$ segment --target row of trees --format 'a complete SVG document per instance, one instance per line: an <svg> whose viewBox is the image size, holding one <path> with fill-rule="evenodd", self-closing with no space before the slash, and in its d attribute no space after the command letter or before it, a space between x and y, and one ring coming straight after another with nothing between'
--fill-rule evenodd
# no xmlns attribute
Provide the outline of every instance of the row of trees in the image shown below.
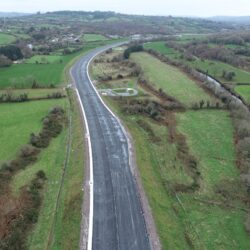
<svg viewBox="0 0 250 250"><path fill-rule="evenodd" d="M197 57L202 58L200 59L216 60L233 65L233 66L240 67L249 66L249 62L245 59L236 55L235 54L233 50L219 46L212 47L207 44L191 44L193 43L182 46L184 52L182 53L188 53Z"/></svg>
<svg viewBox="0 0 250 250"><path fill-rule="evenodd" d="M210 36L208 39L209 42L220 44L229 44L240 45L244 45L249 42L250 42L250 33L247 31L242 31L240 32L228 33L222 34L218 34Z"/></svg>

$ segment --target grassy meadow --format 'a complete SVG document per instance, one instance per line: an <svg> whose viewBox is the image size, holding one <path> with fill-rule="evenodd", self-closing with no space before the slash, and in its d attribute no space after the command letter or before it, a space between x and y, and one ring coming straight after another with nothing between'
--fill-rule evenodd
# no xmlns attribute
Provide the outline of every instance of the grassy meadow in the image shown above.
<svg viewBox="0 0 250 250"><path fill-rule="evenodd" d="M208 71L208 74L224 83L228 84L239 83L250 83L250 73L248 72L232 66L228 64L216 61L206 60L203 61L197 58L194 62L190 63L193 67L200 69L204 71ZM222 77L223 70L227 71L227 72L231 71L235 72L236 76L234 77L232 81L227 81L223 78Z"/></svg>
<svg viewBox="0 0 250 250"><path fill-rule="evenodd" d="M100 34L84 34L83 39L85 42L89 42L102 41L108 40L106 37Z"/></svg>
<svg viewBox="0 0 250 250"><path fill-rule="evenodd" d="M65 84L63 73L63 71L68 62L85 51L85 50L78 53L75 53L71 55L63 56L62 63L44 64L28 63L13 65L7 68L1 68L0 71L1 76L0 81L0 88L5 88L9 87L18 88L27 88L31 87L33 80L37 81L39 85L46 87L47 85L48 87L52 84L56 86ZM45 56L49 58L46 60L50 60L50 56Z"/></svg>
<svg viewBox="0 0 250 250"><path fill-rule="evenodd" d="M56 64L63 63L64 56L54 55L48 55L44 56L40 55L36 55L26 60L25 63L36 64L34 63L43 64Z"/></svg>
<svg viewBox="0 0 250 250"><path fill-rule="evenodd" d="M236 86L234 89L237 93L241 95L245 101L249 104L250 102L250 85L238 85L240 86Z"/></svg>
<svg viewBox="0 0 250 250"><path fill-rule="evenodd" d="M230 192L237 193L239 186L239 172L236 166L236 155L234 145L234 133L231 119L228 112L209 110L197 112L193 111L177 114L178 128L186 137L187 141L192 153L199 161L199 168L202 178L202 184L200 189L195 195L185 194L181 194L180 197L186 210L187 218L191 221L203 246L207 249L247 249L250 243L250 239L246 232L243 224L245 213L241 210L242 204L236 200L224 200L215 191L219 188L226 188L231 186ZM207 201L217 201L223 205L217 206L212 203L208 206ZM232 205L231 210L222 204L228 203ZM216 233L213 229L216 228Z"/></svg>
<svg viewBox="0 0 250 250"><path fill-rule="evenodd" d="M41 127L41 119L46 116L51 108L58 105L62 104L65 100L42 100L44 101L28 102L22 103L4 104L0 104L0 128L1 126L0 135L1 146L0 151L0 162L11 160L16 154L23 145L28 143L32 132L36 133L40 131Z"/></svg>
<svg viewBox="0 0 250 250"><path fill-rule="evenodd" d="M17 38L12 35L3 33L0 33L0 45L4 45L9 44L15 42L16 39Z"/></svg>
<svg viewBox="0 0 250 250"><path fill-rule="evenodd" d="M144 44L144 48L147 49L151 49L155 50L160 53L166 55L174 54L177 55L178 53L177 51L172 48L165 46L166 42L162 41L158 41L156 42L149 42Z"/></svg>
<svg viewBox="0 0 250 250"><path fill-rule="evenodd" d="M232 84L235 83L250 83L250 73L241 69L232 66L228 64L217 61L207 60L203 60L196 58L195 61L190 62L180 57L181 54L177 51L173 49L166 46L165 47L165 42L155 42L147 43L143 46L147 49L152 49L173 59L179 60L183 62L188 64L193 67L201 70L205 72L209 71L208 72L210 75L224 83ZM222 74L223 70L228 71L232 71L236 73L236 75L233 80L229 82L225 81L226 80L222 78Z"/></svg>
<svg viewBox="0 0 250 250"><path fill-rule="evenodd" d="M162 63L161 61L146 53L135 53L131 55L131 59L141 66L144 72L146 77L149 81L151 83L158 89L160 88L169 95L174 97L182 103L188 105L201 101L202 99L205 101L212 101L212 98L201 88L197 84L178 69L166 64Z"/></svg>
<svg viewBox="0 0 250 250"><path fill-rule="evenodd" d="M44 87L49 87L51 84L55 86L64 86L66 82L65 77L64 70L67 65L71 61L75 58L100 45L101 44L93 44L89 43L82 50L69 55L61 56L54 56L56 55L48 56L35 56L28 60L28 63L17 64L10 67L0 69L0 76L1 74L0 83L0 89L11 87L14 88L30 88L34 79L40 85ZM36 61L40 62L45 59L46 63L37 64Z"/></svg>
<svg viewBox="0 0 250 250"><path fill-rule="evenodd" d="M179 125L179 130L186 135L187 141L192 153L198 158L201 166L201 174L203 177L203 186L204 192L211 191L213 186L221 182L226 175L229 178L233 178L237 176L238 172L235 166L235 161L236 157L234 148L233 133L233 127L229 112L225 111L210 110L206 111L191 111L180 114L177 115L177 121Z"/></svg>

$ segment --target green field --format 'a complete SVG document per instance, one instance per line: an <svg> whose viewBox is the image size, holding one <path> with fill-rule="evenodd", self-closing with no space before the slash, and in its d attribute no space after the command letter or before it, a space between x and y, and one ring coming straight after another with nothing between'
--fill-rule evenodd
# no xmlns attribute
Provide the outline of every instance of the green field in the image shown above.
<svg viewBox="0 0 250 250"><path fill-rule="evenodd" d="M18 88L30 88L34 79L38 82L38 84L46 87L51 85L51 84L59 86L65 85L66 82L64 72L65 67L75 58L86 53L90 50L95 48L99 46L105 45L106 43L110 43L113 41L104 41L96 43L91 43L85 46L81 51L68 55L60 57L62 59L62 63L53 63L53 65L47 64L42 64L28 63L13 65L7 68L0 68L0 89L9 87ZM46 56L49 60L53 61L56 58L60 58L57 56Z"/></svg>
<svg viewBox="0 0 250 250"><path fill-rule="evenodd" d="M64 100L48 100L42 101L30 102L14 104L0 104L0 128L1 126L0 135L1 146L0 151L0 162L6 161L12 159L24 144L28 143L30 136L31 132L38 132L41 127L41 119L46 116L50 109L55 106L63 103Z"/></svg>
<svg viewBox="0 0 250 250"><path fill-rule="evenodd" d="M151 49L155 50L160 53L165 55L174 54L178 54L178 52L172 48L170 48L165 45L167 43L163 41L156 41L158 42L153 42L145 43L144 46L145 49Z"/></svg>
<svg viewBox="0 0 250 250"><path fill-rule="evenodd" d="M25 63L29 63L33 64L37 63L46 64L56 64L63 63L64 56L49 55L47 56L36 55L26 60ZM67 58L66 59L67 61Z"/></svg>
<svg viewBox="0 0 250 250"><path fill-rule="evenodd" d="M202 185L199 191L195 196L189 195L180 195L185 207L188 218L192 223L197 232L199 237L206 249L247 249L250 243L250 239L245 230L244 223L245 214L241 210L236 208L244 206L237 199L227 200L223 201L222 197L218 197L214 192L218 186L226 188L230 187L230 191L231 195L237 194L239 190L239 173L235 164L236 155L234 147L234 133L231 119L228 112L222 111L206 111L196 112L192 111L178 115L179 130L186 135L187 141L192 153L199 161L199 168L201 172L202 180ZM207 205L205 202L209 200L221 201L222 206ZM226 201L232 204L236 207L230 209L223 206ZM204 203L198 201L194 202L194 198L198 198L205 201ZM216 233L214 230L216 227Z"/></svg>
<svg viewBox="0 0 250 250"><path fill-rule="evenodd" d="M3 33L0 33L0 45L4 45L12 43L17 39L13 36L8 34Z"/></svg>
<svg viewBox="0 0 250 250"><path fill-rule="evenodd" d="M38 64L32 63L12 65L11 67L5 68L1 68L0 71L1 76L0 81L0 88L12 87L15 88L27 88L31 87L34 78L41 86L48 86L52 84L55 85L64 85L65 83L64 78L63 71L66 65L75 57L87 51L90 48L86 48L80 52L65 56L63 56L63 63L53 63L53 65L47 64Z"/></svg>
<svg viewBox="0 0 250 250"><path fill-rule="evenodd" d="M224 177L231 178L237 176L238 172L235 165L235 154L233 138L233 125L229 113L222 111L215 111L211 110L209 111L202 111L198 112L194 111L186 112L177 116L180 126L179 128L182 133L186 135L188 144L192 150L192 152L200 161L201 174L203 177L204 192L208 192L211 191L212 186L219 183Z"/></svg>
<svg viewBox="0 0 250 250"><path fill-rule="evenodd" d="M86 47L85 49L77 53L71 54L72 55L63 56L63 63L58 64L54 63L53 65L47 64L34 64L34 63L14 65L10 67L6 68L1 68L0 71L1 76L0 81L0 88L12 87L21 88L26 88L31 87L34 78L41 86L48 86L51 84L57 85L61 85L65 84L64 78L63 71L66 65L75 57L91 49L91 47Z"/></svg>
<svg viewBox="0 0 250 250"><path fill-rule="evenodd" d="M100 41L104 41L108 39L104 36L99 34L84 34L83 39L84 41L89 42Z"/></svg>
<svg viewBox="0 0 250 250"><path fill-rule="evenodd" d="M66 148L68 137L68 129L66 128L57 138L52 140L50 146L42 151L36 163L19 172L14 178L11 184L14 194L17 195L20 188L29 183L34 177L37 171L42 170L45 172L47 179L43 196L43 201L38 220L28 237L28 249L76 249L79 243L81 215L82 193L83 169L83 141L84 136L79 136L83 130L76 102L72 108L72 129L71 133L72 149L65 175L57 210L56 209L56 202L60 186L62 180L63 168L65 160ZM0 104L0 114L5 118L1 120L0 128L4 128L4 133L0 133L0 140L5 143L1 150L1 157L6 160L14 156L20 147L28 142L29 138L31 132L38 132L41 128L41 120L53 106L63 106L65 110L68 110L68 102L65 98L60 100L39 101L17 104ZM9 154L8 158L5 154L12 150L14 154ZM7 120L4 124L2 120ZM15 137L11 136L15 133Z"/></svg>
<svg viewBox="0 0 250 250"><path fill-rule="evenodd" d="M244 100L248 103L250 103L250 86L248 85L238 85L240 86L236 86L234 89L238 94L242 96Z"/></svg>
<svg viewBox="0 0 250 250"><path fill-rule="evenodd" d="M208 74L224 83L250 83L250 73L246 71L239 69L228 64L216 61L206 60L203 61L199 59L198 59L191 63L190 64L195 68L200 69L206 72L207 70L208 72ZM231 71L235 72L236 76L235 77L232 81L229 82L222 78L222 74L223 70L227 71L227 72Z"/></svg>
<svg viewBox="0 0 250 250"><path fill-rule="evenodd" d="M162 63L161 61L146 53L135 53L131 55L131 59L141 66L144 72L146 77L157 89L161 88L169 95L174 97L182 103L189 105L202 100L208 101L207 100L211 101L214 100L210 96L192 80L187 77L186 75L176 68L166 64Z"/></svg>
<svg viewBox="0 0 250 250"><path fill-rule="evenodd" d="M234 79L228 83L250 83L250 73L248 72L232 66L228 64L217 61L205 60L198 59L198 58L194 61L190 62L184 59L180 58L180 52L176 51L173 49L165 46L165 42L153 42L143 45L147 49L152 49L172 59L173 59L184 62L184 63L188 64L194 68L199 69L205 72L208 71L208 74L224 83L228 82L226 80L222 78L222 74L223 70L228 71L232 71L236 73L236 75Z"/></svg>
<svg viewBox="0 0 250 250"><path fill-rule="evenodd" d="M32 86L33 80L36 80L40 85L44 86L48 86L52 84L57 85L63 85L62 75L62 71L65 66L64 64L55 64L52 66L48 64L37 65L35 64L19 64L6 68L1 68L0 71L1 76L0 83L0 88L5 88L9 87L18 88L28 88Z"/></svg>

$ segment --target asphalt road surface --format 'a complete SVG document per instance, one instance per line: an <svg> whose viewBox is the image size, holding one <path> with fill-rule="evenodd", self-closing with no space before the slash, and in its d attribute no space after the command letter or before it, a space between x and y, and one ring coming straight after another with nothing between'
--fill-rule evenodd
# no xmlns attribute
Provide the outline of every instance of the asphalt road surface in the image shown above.
<svg viewBox="0 0 250 250"><path fill-rule="evenodd" d="M94 187L93 231L92 246L92 250L149 250L150 246L140 202L137 191L135 181L130 170L128 144L126 137L118 121L107 109L102 103L90 82L87 73L87 66L89 61L96 55L105 49L103 47L97 49L82 57L73 67L71 72L76 84L87 118L92 147L93 165ZM111 47L107 45L105 48Z"/></svg>

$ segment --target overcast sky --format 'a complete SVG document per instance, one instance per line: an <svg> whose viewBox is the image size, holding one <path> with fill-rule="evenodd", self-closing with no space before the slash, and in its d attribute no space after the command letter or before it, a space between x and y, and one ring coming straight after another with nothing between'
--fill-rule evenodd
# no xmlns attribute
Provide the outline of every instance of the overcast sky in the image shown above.
<svg viewBox="0 0 250 250"><path fill-rule="evenodd" d="M250 15L250 0L0 0L0 11L2 12L6 11L23 12L31 12L42 11L42 12L58 10L98 10L105 11L109 10L124 13L134 14L157 15L191 16L199 16L204 17L220 15L228 15L239 16Z"/></svg>

